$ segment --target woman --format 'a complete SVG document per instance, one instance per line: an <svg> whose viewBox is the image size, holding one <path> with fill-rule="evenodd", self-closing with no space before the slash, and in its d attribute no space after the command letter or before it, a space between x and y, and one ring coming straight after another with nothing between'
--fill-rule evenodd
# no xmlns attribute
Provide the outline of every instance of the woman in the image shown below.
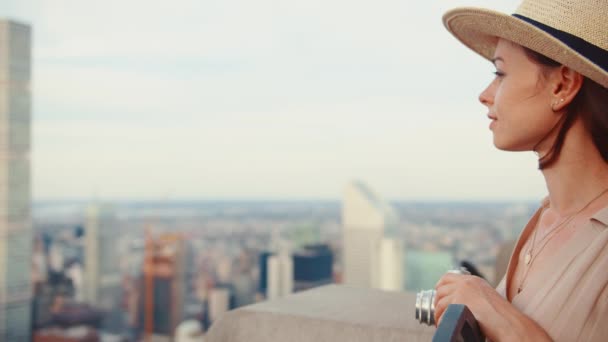
<svg viewBox="0 0 608 342"><path fill-rule="evenodd" d="M448 304L465 303L475 316L486 336L492 341L608 341L608 88L608 0L525 0L512 16L488 10L467 8L452 10L444 15L444 24L453 35L467 46L493 62L496 68L494 79L478 98L487 108L495 147L509 151L535 151L539 157L539 167L546 181L548 196L522 232L512 255L506 275L495 290L479 277L446 273L437 284L435 319L439 322Z"/></svg>

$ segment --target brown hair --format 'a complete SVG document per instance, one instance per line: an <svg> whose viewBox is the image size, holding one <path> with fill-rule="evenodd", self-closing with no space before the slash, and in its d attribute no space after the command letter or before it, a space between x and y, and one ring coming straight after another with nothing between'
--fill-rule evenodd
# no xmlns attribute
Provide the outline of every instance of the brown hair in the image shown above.
<svg viewBox="0 0 608 342"><path fill-rule="evenodd" d="M608 163L608 89L593 81L585 77L581 88L567 109L567 111L563 118L555 141L548 153L539 159L539 169L543 169L550 166L556 162L563 145L566 134L577 117L580 116L586 128L591 134L594 144L605 162ZM524 47L524 49L528 57L542 66L549 69L561 66L561 64L543 55Z"/></svg>

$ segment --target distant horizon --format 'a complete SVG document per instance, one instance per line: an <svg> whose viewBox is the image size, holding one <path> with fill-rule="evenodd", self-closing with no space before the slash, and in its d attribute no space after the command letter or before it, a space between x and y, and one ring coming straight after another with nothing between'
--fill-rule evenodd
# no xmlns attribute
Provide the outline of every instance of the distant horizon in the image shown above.
<svg viewBox="0 0 608 342"><path fill-rule="evenodd" d="M32 204L44 204L49 202L75 204L78 203L92 203L96 202L103 203L185 203L213 203L262 202L268 203L279 202L291 203L312 202L341 202L341 198L335 197L265 197L244 196L242 197L193 197L157 198L138 198L134 197L114 198L92 198L76 197L36 198L32 199ZM497 203L524 202L540 202L541 198L494 198L452 198L446 197L442 198L421 197L417 198L382 198L388 202L429 203L480 203L484 202Z"/></svg>

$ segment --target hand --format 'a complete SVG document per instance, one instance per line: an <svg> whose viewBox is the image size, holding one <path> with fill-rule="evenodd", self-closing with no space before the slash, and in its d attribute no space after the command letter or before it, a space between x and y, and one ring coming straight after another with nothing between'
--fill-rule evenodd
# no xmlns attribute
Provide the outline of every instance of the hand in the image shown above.
<svg viewBox="0 0 608 342"><path fill-rule="evenodd" d="M447 273L439 281L436 286L435 309L435 322L439 325L443 315L449 304L465 304L473 314L477 320L482 331L488 336L493 335L488 333L486 327L495 325L501 318L495 308L498 302L506 302L484 279L475 276Z"/></svg>
<svg viewBox="0 0 608 342"><path fill-rule="evenodd" d="M435 307L435 322L439 325L443 315L449 304L465 304L474 315L482 331L489 340L496 341L552 341L544 329L531 319L519 311L500 295L483 279L475 276L446 273L439 281L436 286Z"/></svg>

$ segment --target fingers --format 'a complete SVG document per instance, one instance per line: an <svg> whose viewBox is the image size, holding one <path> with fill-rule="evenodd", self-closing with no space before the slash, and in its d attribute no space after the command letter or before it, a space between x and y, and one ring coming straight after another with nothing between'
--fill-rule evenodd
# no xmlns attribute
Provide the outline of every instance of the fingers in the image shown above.
<svg viewBox="0 0 608 342"><path fill-rule="evenodd" d="M441 277L435 288L436 292L435 299L435 305L434 316L436 324L439 325L443 314L449 304L453 304L457 296L456 295L457 290L462 286L462 282L467 280L471 276L451 273L447 273Z"/></svg>
<svg viewBox="0 0 608 342"><path fill-rule="evenodd" d="M435 297L435 306L434 315L435 321L438 324L443 313L446 310L447 306L453 302L453 296L458 287L457 283L449 283L437 287Z"/></svg>
<svg viewBox="0 0 608 342"><path fill-rule="evenodd" d="M448 295L454 292L458 287L458 285L454 283L448 283L450 284L445 284L438 287L437 286L435 290L436 292L435 297L436 301L442 298L443 297Z"/></svg>
<svg viewBox="0 0 608 342"><path fill-rule="evenodd" d="M440 287L448 284L457 283L463 283L473 287L488 286L490 285L485 279L475 276L470 275L466 275L450 274L449 273L442 276L438 282L435 287L436 289Z"/></svg>
<svg viewBox="0 0 608 342"><path fill-rule="evenodd" d="M468 277L465 275L450 273L445 273L440 279L436 285L435 288L458 281L459 280L463 279L463 277Z"/></svg>
<svg viewBox="0 0 608 342"><path fill-rule="evenodd" d="M441 322L442 316L446 309L447 309L448 305L452 303L452 296L448 295L449 296L444 296L436 301L435 304L434 317L437 327Z"/></svg>

